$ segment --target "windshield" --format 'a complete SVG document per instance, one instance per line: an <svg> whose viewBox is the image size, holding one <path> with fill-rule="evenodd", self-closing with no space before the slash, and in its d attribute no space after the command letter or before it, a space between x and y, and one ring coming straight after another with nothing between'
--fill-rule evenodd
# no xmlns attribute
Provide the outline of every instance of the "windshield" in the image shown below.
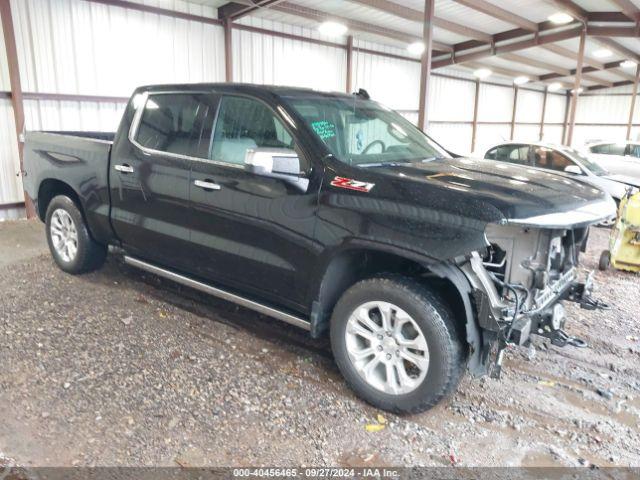
<svg viewBox="0 0 640 480"><path fill-rule="evenodd" d="M351 165L363 167L431 160L450 156L443 149L430 140L427 136L399 114L372 101L365 100L355 96L350 98L315 97L288 97L288 103L304 120L311 130L327 147L338 160Z"/></svg>
<svg viewBox="0 0 640 480"><path fill-rule="evenodd" d="M562 151L575 160L579 162L587 169L596 175L599 176L607 175L609 172L606 170L596 162L592 160L577 150L570 148L566 148Z"/></svg>

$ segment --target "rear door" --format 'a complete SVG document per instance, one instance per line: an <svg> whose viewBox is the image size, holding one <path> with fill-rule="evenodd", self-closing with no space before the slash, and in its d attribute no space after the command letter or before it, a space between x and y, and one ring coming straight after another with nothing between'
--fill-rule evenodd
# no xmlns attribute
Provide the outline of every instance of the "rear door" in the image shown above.
<svg viewBox="0 0 640 480"><path fill-rule="evenodd" d="M211 132L216 105L216 97L209 92L159 92L142 95L133 120L128 141L120 143L112 157L110 176L113 227L117 235L131 253L167 266L187 269L190 264L189 186L191 159L202 156L206 159L211 140Z"/></svg>
<svg viewBox="0 0 640 480"><path fill-rule="evenodd" d="M309 164L305 161L284 121L266 104L256 99L244 96L224 95L221 100L215 126L210 161L192 163L190 194L192 206L191 219L195 267L201 277L283 303L292 308L303 306L317 252L313 238L318 186L312 183L305 186L295 185L285 179L258 175L245 168L244 161L248 149L272 148L296 150L301 161L301 176L309 175Z"/></svg>

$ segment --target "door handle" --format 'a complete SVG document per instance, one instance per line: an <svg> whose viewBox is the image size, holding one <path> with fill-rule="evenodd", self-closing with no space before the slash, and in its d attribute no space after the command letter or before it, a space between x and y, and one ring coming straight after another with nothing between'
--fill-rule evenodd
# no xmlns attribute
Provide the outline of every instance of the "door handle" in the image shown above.
<svg viewBox="0 0 640 480"><path fill-rule="evenodd" d="M195 186L202 188L206 190L220 190L221 186L209 180L195 180L194 183Z"/></svg>
<svg viewBox="0 0 640 480"><path fill-rule="evenodd" d="M132 166L125 164L121 164L123 165L115 165L114 168L115 170L120 172L123 173L133 173L134 171L133 167L130 167Z"/></svg>

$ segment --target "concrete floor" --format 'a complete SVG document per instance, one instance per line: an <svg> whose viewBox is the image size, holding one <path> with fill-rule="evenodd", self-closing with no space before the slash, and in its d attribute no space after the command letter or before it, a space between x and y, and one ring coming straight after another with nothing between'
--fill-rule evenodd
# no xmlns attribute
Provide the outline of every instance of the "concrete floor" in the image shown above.
<svg viewBox="0 0 640 480"><path fill-rule="evenodd" d="M0 268L16 262L27 260L48 251L48 247L44 233L44 224L39 221L31 221L24 220L20 221L8 221L0 222Z"/></svg>
<svg viewBox="0 0 640 480"><path fill-rule="evenodd" d="M98 465L267 466L309 465L372 466L388 465L533 466L640 466L640 293L640 276L612 271L596 273L600 297L613 305L611 311L585 311L569 305L569 332L588 340L588 349L560 349L536 340L534 349L508 351L501 380L464 378L457 393L434 410L413 416L388 415L363 403L345 386L334 364L326 341L311 341L305 332L130 268L111 255L102 270L81 276L64 275L54 264L47 251L41 223L24 221L0 224L0 390L0 462L42 466ZM593 269L609 232L594 228L583 266ZM382 424L380 432L366 426Z"/></svg>

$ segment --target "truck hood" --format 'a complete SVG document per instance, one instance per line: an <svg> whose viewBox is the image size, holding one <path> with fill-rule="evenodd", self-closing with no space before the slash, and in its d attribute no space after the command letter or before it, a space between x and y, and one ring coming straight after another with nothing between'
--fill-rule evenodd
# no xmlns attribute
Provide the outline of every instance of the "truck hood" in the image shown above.
<svg viewBox="0 0 640 480"><path fill-rule="evenodd" d="M484 159L460 158L434 160L368 168L386 177L397 185L399 181L417 183L416 188L403 189L423 205L439 205L446 210L487 221L505 220L509 221L526 219L552 214L589 209L598 206L596 216L606 217L615 214L615 205L608 194L588 183L535 168ZM588 223L583 216L582 223Z"/></svg>

